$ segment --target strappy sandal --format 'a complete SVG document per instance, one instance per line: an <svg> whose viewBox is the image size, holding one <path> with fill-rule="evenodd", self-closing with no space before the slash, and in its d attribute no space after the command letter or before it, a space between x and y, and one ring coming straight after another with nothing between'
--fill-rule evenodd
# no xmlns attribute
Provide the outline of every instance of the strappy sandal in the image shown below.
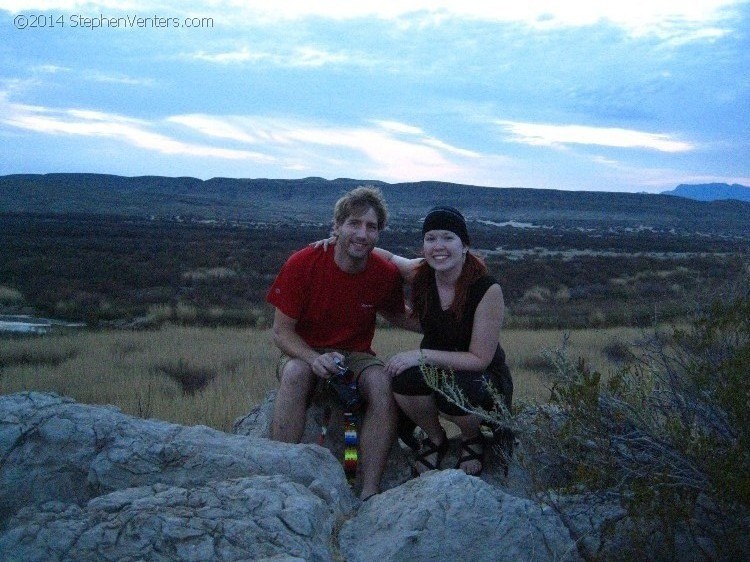
<svg viewBox="0 0 750 562"><path fill-rule="evenodd" d="M417 456L414 465L412 465L412 477L416 477L427 471L438 469L449 448L449 442L445 433L443 433L443 440L440 445L436 445L428 438L423 438L422 445L420 452ZM426 468L420 473L417 469L417 462ZM427 459L432 455L436 455L434 463Z"/></svg>
<svg viewBox="0 0 750 562"><path fill-rule="evenodd" d="M481 430L478 435L469 439L461 441L461 449L458 461L456 465L456 469L461 469L461 465L468 462L476 460L480 463L480 467L478 471L470 474L467 472L468 475L473 476L477 476L481 475L483 469L485 456L485 440Z"/></svg>
<svg viewBox="0 0 750 562"><path fill-rule="evenodd" d="M414 434L417 425L399 409L397 428L397 434L399 439L408 447L414 451L418 451L420 448L420 444L418 439Z"/></svg>

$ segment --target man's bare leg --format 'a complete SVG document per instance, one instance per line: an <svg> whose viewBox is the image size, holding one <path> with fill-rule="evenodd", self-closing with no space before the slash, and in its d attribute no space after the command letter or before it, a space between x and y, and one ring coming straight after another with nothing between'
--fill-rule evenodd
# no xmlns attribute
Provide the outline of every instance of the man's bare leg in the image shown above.
<svg viewBox="0 0 750 562"><path fill-rule="evenodd" d="M396 435L397 412L391 389L391 378L381 366L373 366L368 368L360 375L359 384L360 391L367 403L360 433L361 468L362 486L360 498L365 499L380 492L380 481L386 466L388 455Z"/></svg>
<svg viewBox="0 0 750 562"><path fill-rule="evenodd" d="M299 443L304 432L308 399L315 387L316 377L306 362L298 359L291 359L284 366L280 379L280 384L275 400L271 431L271 438L275 440L290 443Z"/></svg>

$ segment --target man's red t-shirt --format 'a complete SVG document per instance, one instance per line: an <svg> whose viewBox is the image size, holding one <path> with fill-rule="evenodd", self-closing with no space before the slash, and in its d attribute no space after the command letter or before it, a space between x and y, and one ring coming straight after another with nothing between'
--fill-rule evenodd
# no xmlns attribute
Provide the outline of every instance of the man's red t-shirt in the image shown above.
<svg viewBox="0 0 750 562"><path fill-rule="evenodd" d="M404 310L402 279L395 265L373 254L369 256L365 270L356 274L350 274L341 270L334 261L334 251L309 246L293 254L283 266L267 295L266 300L286 315L297 320L296 333L310 346L316 348L329 348L372 353L371 344L374 335L376 312L381 311L398 313Z"/></svg>

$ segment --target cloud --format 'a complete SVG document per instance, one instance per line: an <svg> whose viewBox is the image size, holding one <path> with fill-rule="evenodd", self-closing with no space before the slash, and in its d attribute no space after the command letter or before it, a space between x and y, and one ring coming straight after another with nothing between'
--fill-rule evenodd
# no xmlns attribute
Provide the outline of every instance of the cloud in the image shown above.
<svg viewBox="0 0 750 562"><path fill-rule="evenodd" d="M302 67L315 68L324 66L355 62L350 56L343 52L333 53L323 49L311 46L300 46L285 53L279 52L258 51L252 50L245 46L234 50L212 53L204 51L199 51L185 55L185 58L219 64L265 63L281 67Z"/></svg>
<svg viewBox="0 0 750 562"><path fill-rule="evenodd" d="M63 135L107 138L146 150L152 151L165 155L183 155L234 160L248 160L260 162L271 161L270 157L260 153L185 142L152 130L154 125L145 121L114 114L87 110L71 109L61 110L35 106L6 103L4 94L0 99L0 122L10 127L34 132L45 135Z"/></svg>
<svg viewBox="0 0 750 562"><path fill-rule="evenodd" d="M154 79L133 77L118 73L88 72L84 74L84 78L95 82L126 85L131 86L151 86L155 83Z"/></svg>
<svg viewBox="0 0 750 562"><path fill-rule="evenodd" d="M418 127L394 121L371 121L359 126L342 126L291 119L283 119L253 116L216 116L204 114L189 114L175 115L152 121L99 111L73 108L61 109L7 102L7 94L0 93L0 122L4 127L48 136L59 135L108 139L164 156L186 156L225 160L243 160L261 164L272 164L288 170L330 170L337 175L344 175L345 171L393 181L418 180L426 178L440 178L448 181L461 179L468 160L481 158L481 154L455 146L426 134Z"/></svg>
<svg viewBox="0 0 750 562"><path fill-rule="evenodd" d="M103 10L122 11L139 8L144 9L149 4L139 0L104 0L96 2L95 4L88 0L0 0L0 10L4 10L12 13L23 13L32 10L56 10L70 12L79 12L89 10Z"/></svg>
<svg viewBox="0 0 750 562"><path fill-rule="evenodd" d="M80 71L68 66L63 66L52 64L39 64L29 68L33 76L46 75L71 74L76 74L85 80L94 82L116 84L138 86L152 86L155 82L153 79L136 77L117 72L108 72L89 70L84 70Z"/></svg>
<svg viewBox="0 0 750 562"><path fill-rule="evenodd" d="M57 65L49 64L41 64L31 68L32 72L36 72L46 74L56 74L65 72L69 72L71 70L69 67L65 67Z"/></svg>
<svg viewBox="0 0 750 562"><path fill-rule="evenodd" d="M191 114L168 117L167 121L180 124L186 127L194 129L207 136L222 139L226 139L251 144L256 143L257 139L242 128L232 124L224 120L210 116L195 114Z"/></svg>
<svg viewBox="0 0 750 562"><path fill-rule="evenodd" d="M295 170L331 168L365 170L373 177L402 181L435 177L455 177L464 158L479 158L477 153L456 147L425 134L420 128L394 121L370 120L371 126L339 126L308 122L302 120L239 116L182 115L170 117L169 121L182 124L208 136L252 144L260 144L288 169Z"/></svg>
<svg viewBox="0 0 750 562"><path fill-rule="evenodd" d="M651 133L627 129L584 126L580 125L559 125L528 123L499 120L495 122L512 135L510 141L537 146L555 146L575 144L595 145L622 148L641 148L671 153L691 151L696 147L690 143L674 139L670 135Z"/></svg>
<svg viewBox="0 0 750 562"><path fill-rule="evenodd" d="M355 154L360 161L356 165L374 177L403 181L434 177L446 178L454 175L460 166L449 158L448 151L435 147L428 137L404 138L380 127L312 127L304 125L291 127L281 133L281 138L287 142L304 145L308 149L332 148L339 152Z"/></svg>
<svg viewBox="0 0 750 562"><path fill-rule="evenodd" d="M214 63L225 64L231 64L249 62L257 62L265 60L269 60L274 58L270 53L252 52L246 47L231 51L212 53L208 53L204 51L200 51L186 55L187 58Z"/></svg>
<svg viewBox="0 0 750 562"><path fill-rule="evenodd" d="M375 120L372 122L384 130L411 135L424 135L423 129L405 124L395 121L381 120Z"/></svg>
<svg viewBox="0 0 750 562"><path fill-rule="evenodd" d="M385 131L401 136L410 136L416 138L422 145L433 147L442 151L462 156L468 158L475 158L480 155L476 152L456 147L428 135L420 128L395 121L381 120L374 120L373 123Z"/></svg>
<svg viewBox="0 0 750 562"><path fill-rule="evenodd" d="M338 20L368 18L373 17L386 20L402 19L411 16L426 18L439 22L454 19L468 19L495 22L523 23L536 27L553 27L586 26L605 21L634 31L650 29L671 25L695 25L718 21L725 17L727 8L742 3L743 0L652 0L647 2L627 0L578 0L574 2L560 2L556 0L529 0L519 3L495 2L467 2L463 0L382 0L378 2L352 2L348 0L328 0L324 2L311 2L307 0L288 0L284 2L274 2L266 0L226 0L208 3L215 9L241 9L268 17L288 19L319 17Z"/></svg>

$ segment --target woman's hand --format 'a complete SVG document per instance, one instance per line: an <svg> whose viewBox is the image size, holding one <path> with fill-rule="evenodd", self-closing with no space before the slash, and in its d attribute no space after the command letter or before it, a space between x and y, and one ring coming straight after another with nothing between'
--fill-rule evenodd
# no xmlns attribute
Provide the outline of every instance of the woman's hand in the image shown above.
<svg viewBox="0 0 750 562"><path fill-rule="evenodd" d="M386 372L393 376L397 375L409 368L418 366L422 355L421 350L411 350L396 354L390 358L385 367Z"/></svg>
<svg viewBox="0 0 750 562"><path fill-rule="evenodd" d="M316 241L309 244L315 248L323 247L324 252L326 252L329 246L335 245L337 240L337 236L333 235L328 238Z"/></svg>
<svg viewBox="0 0 750 562"><path fill-rule="evenodd" d="M424 258L407 258L377 247L373 251L373 253L388 261L396 265L403 279L408 282L411 282L418 266L424 261Z"/></svg>

